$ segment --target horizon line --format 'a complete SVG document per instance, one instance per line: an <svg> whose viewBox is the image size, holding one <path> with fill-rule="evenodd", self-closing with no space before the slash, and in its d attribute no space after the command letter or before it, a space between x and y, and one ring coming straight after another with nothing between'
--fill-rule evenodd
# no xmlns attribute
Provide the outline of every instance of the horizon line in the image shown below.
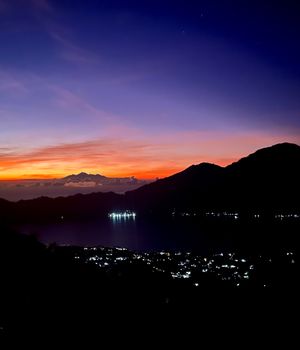
<svg viewBox="0 0 300 350"><path fill-rule="evenodd" d="M296 143L286 141L273 144L272 145L259 148L254 151L243 156L238 156L221 160L216 158L211 161L204 161L197 163L190 164L185 166L171 166L172 162L169 168L165 168L158 170L156 174L154 169L150 169L146 170L137 170L135 175L126 173L109 174L103 175L103 173L92 170L82 170L77 172L73 170L68 173L66 172L62 172L51 174L40 173L34 174L24 174L17 176L15 175L2 177L0 173L0 181L35 181L58 180L71 175L78 175L81 173L85 173L89 175L100 175L109 178L127 178L134 177L139 180L152 180L159 179L171 176L188 168L192 166L203 164L203 163L215 165L223 168L236 162L244 158L261 150L272 148L281 145L294 145L300 147L300 145Z"/></svg>

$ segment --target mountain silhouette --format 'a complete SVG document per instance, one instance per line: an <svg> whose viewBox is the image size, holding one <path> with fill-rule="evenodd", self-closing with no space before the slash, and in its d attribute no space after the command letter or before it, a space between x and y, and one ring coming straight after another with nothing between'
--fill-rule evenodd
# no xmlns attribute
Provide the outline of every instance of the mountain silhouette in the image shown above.
<svg viewBox="0 0 300 350"><path fill-rule="evenodd" d="M164 210L173 207L179 209L264 209L287 209L299 207L300 148L297 144L283 143L262 149L226 167L220 167L213 164L205 163L194 165L179 173L169 177L144 186L134 191L128 192L126 194L133 206L146 210L149 206L152 210Z"/></svg>
<svg viewBox="0 0 300 350"><path fill-rule="evenodd" d="M166 178L158 180L122 195L101 192L84 195L77 195L64 198L60 197L54 199L42 198L14 203L0 200L1 218L38 218L83 217L106 216L109 211L128 209L134 210L141 214L161 214L175 210L213 210L269 211L300 210L300 188L299 184L300 174L300 146L288 143L283 143L262 149L226 167L221 167L213 164L205 163L191 166L183 171Z"/></svg>
<svg viewBox="0 0 300 350"><path fill-rule="evenodd" d="M84 172L80 172L82 173L69 175L61 179L61 180L66 181L78 182L85 181L93 181L97 182L102 180L106 180L107 179L105 176L98 174L88 174Z"/></svg>
<svg viewBox="0 0 300 350"><path fill-rule="evenodd" d="M159 211L165 209L175 208L180 209L186 209L194 206L195 201L202 202L205 197L205 202L212 202L214 198L213 199L211 191L216 186L220 187L224 176L224 168L213 164L206 163L202 163L198 165L193 165L181 172L171 176L143 186L134 191L127 192L126 196L131 205L131 206L139 208L139 210L146 210L149 208L154 211ZM197 197L201 194L201 198Z"/></svg>
<svg viewBox="0 0 300 350"><path fill-rule="evenodd" d="M99 174L89 174L84 172L80 172L82 173L69 175L57 181L64 183L65 185L68 184L88 183L90 182L95 184L96 185L105 185L112 184L110 185L119 184L142 184L140 185L147 183L147 181L143 180L136 179L134 176L130 177L117 177L113 178L104 176Z"/></svg>

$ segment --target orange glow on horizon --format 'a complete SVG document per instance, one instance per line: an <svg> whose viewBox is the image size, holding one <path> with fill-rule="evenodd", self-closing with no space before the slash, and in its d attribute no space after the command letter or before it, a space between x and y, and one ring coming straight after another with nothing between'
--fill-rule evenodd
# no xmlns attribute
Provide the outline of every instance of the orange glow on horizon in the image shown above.
<svg viewBox="0 0 300 350"><path fill-rule="evenodd" d="M9 181L32 180L44 180L59 179L72 174L77 174L81 172L85 172L91 174L99 174L108 177L112 178L135 177L142 180L150 180L158 178L163 178L184 170L192 164L173 166L169 168L149 169L137 169L134 173L122 172L117 173L112 170L108 169L105 172L98 169L81 170L80 167L72 171L67 172L63 171L54 171L47 174L43 173L31 173L29 172L24 174L24 170L10 173L3 175L0 174L0 181ZM225 166L230 164L237 159L228 159L228 161L222 161L218 162L214 160L206 160L206 162L212 163L216 164L220 166Z"/></svg>
<svg viewBox="0 0 300 350"><path fill-rule="evenodd" d="M139 135L131 135L130 139L112 138L73 143L69 143L37 148L21 152L9 151L0 155L0 180L13 181L31 179L50 179L61 178L68 175L83 172L94 174L100 174L107 177L129 177L134 176L139 179L153 179L166 177L181 171L194 164L205 162L213 163L221 166L225 166L261 148L285 141L299 143L297 137L282 135L269 135L252 132L236 135L226 133L200 132L183 132L166 135L159 135L149 138Z"/></svg>

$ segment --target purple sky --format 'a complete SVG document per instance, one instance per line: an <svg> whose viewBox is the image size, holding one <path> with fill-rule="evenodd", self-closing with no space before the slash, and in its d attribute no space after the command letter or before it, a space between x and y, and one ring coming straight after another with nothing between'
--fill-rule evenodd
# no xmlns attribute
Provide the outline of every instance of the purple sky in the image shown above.
<svg viewBox="0 0 300 350"><path fill-rule="evenodd" d="M168 175L194 163L209 161L224 165L258 148L285 141L300 143L300 7L293 2L249 1L132 1L0 0L0 179L13 178L58 176L81 171L96 172L111 176L127 176L152 177Z"/></svg>

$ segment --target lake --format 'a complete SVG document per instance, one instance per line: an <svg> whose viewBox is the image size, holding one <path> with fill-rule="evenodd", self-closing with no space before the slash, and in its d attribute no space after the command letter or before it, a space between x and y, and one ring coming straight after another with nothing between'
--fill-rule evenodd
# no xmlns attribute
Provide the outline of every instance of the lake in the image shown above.
<svg viewBox="0 0 300 350"><path fill-rule="evenodd" d="M293 227L274 225L243 224L239 222L205 224L199 220L188 218L171 218L166 220L133 218L117 220L107 219L96 219L89 221L68 221L62 219L54 223L30 224L19 226L17 230L25 234L33 234L42 242L46 244L55 243L62 245L123 247L137 251L179 250L186 251L192 250L203 253L214 251L240 249L251 249L282 247L294 246L299 226Z"/></svg>
<svg viewBox="0 0 300 350"><path fill-rule="evenodd" d="M228 239L228 235L221 234L215 230L204 227L201 223L186 219L150 220L135 218L116 220L108 218L99 220L87 221L77 221L79 222L61 220L55 223L39 224L27 224L17 228L21 233L28 234L33 234L42 242L46 244L55 243L62 245L95 246L122 247L137 251L170 250L189 250L206 251L212 249L231 248Z"/></svg>

